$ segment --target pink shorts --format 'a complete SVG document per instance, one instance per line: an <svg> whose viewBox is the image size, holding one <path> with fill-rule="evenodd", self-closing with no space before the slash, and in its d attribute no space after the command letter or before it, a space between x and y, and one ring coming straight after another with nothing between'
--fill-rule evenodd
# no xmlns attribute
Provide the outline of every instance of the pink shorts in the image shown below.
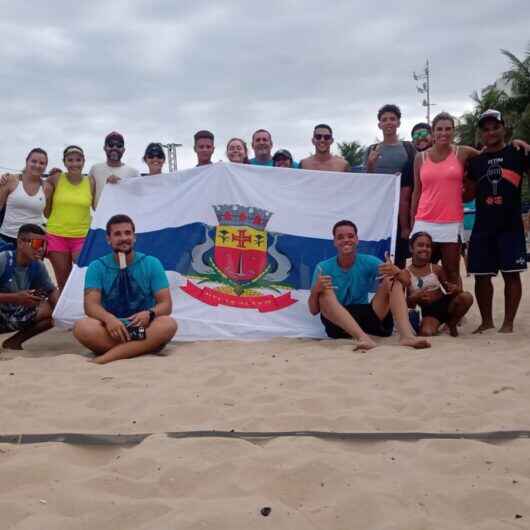
<svg viewBox="0 0 530 530"><path fill-rule="evenodd" d="M47 252L57 252L66 253L70 254L75 255L80 253L83 247L84 242L86 238L84 237L66 237L55 235L48 233L47 236Z"/></svg>

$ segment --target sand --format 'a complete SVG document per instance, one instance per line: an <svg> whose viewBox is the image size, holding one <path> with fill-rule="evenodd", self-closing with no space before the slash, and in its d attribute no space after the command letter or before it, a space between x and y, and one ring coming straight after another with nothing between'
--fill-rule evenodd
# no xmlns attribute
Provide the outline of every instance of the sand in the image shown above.
<svg viewBox="0 0 530 530"><path fill-rule="evenodd" d="M474 440L366 441L339 441L294 437L246 440L217 438L171 439L163 432L197 430L278 431L317 430L347 432L467 432L530 429L530 303L528 295L530 284L525 277L525 293L513 336L491 331L478 336L469 334L478 324L478 312L474 305L458 340L445 335L434 337L431 350L414 351L396 346L396 338L380 340L380 347L366 354L353 353L350 341L277 340L257 343L216 342L173 345L161 356L149 356L102 366L87 363L84 352L67 332L54 330L28 343L26 351L0 353L0 434L77 432L84 433L155 433L132 447L98 447L48 443L24 445L0 444L0 529L41 529L161 529L338 529L388 530L467 529L492 530L530 528L530 439L521 439L494 444ZM502 319L502 282L496 282L496 322ZM272 509L267 517L259 511L266 506Z"/></svg>

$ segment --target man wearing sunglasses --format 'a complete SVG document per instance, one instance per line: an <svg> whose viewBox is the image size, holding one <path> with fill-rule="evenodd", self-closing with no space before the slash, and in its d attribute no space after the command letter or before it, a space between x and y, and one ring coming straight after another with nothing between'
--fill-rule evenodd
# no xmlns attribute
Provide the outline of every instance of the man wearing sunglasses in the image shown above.
<svg viewBox="0 0 530 530"><path fill-rule="evenodd" d="M300 161L300 168L303 169L342 172L348 172L350 169L349 165L343 157L331 154L331 146L333 143L333 133L331 127L326 124L319 124L315 126L312 139L312 142L315 148L315 154L308 157Z"/></svg>
<svg viewBox="0 0 530 530"><path fill-rule="evenodd" d="M125 151L124 136L118 132L114 131L106 136L104 144L104 150L106 154L106 162L96 164L90 169L89 174L94 178L96 186L96 193L95 202L96 208L99 201L103 188L106 183L117 184L120 180L139 176L139 171L125 164L121 161Z"/></svg>
<svg viewBox="0 0 530 530"><path fill-rule="evenodd" d="M52 312L58 298L59 292L52 282L45 266L42 261L46 250L46 234L42 228L33 224L26 224L21 226L18 232L16 250L0 252L0 333L18 332L3 342L2 347L9 349L21 350L25 341L53 327Z"/></svg>

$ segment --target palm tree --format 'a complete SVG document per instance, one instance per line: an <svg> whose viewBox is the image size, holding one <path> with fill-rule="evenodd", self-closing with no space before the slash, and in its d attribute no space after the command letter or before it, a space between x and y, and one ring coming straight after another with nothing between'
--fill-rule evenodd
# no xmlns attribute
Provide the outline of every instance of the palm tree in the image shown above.
<svg viewBox="0 0 530 530"><path fill-rule="evenodd" d="M343 158L345 158L351 167L363 165L363 162L366 148L362 146L359 142L353 141L351 142L339 142L337 145Z"/></svg>
<svg viewBox="0 0 530 530"><path fill-rule="evenodd" d="M506 50L500 52L508 58L512 66L512 68L503 74L502 78L506 85L505 90L508 96L507 100L506 109L513 121L515 135L526 140L530 140L530 41L527 46L526 57L521 60L512 53Z"/></svg>

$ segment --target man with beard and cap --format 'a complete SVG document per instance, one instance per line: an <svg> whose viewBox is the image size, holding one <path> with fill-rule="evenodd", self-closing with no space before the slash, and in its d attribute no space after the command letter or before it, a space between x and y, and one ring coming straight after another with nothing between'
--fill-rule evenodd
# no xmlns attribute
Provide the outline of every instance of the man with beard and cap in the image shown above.
<svg viewBox="0 0 530 530"><path fill-rule="evenodd" d="M414 146L411 142L399 140L397 131L400 125L401 112L398 106L391 104L387 104L380 108L377 115L378 121L378 128L383 132L383 142L371 145L366 151L364 165L366 173L401 174L401 184L398 221L398 231L396 241L396 247L395 262L398 267L403 268L409 255L408 244L411 229L410 210L412 191L412 179L407 180L405 172L407 162L413 165L416 152Z"/></svg>
<svg viewBox="0 0 530 530"><path fill-rule="evenodd" d="M469 244L468 271L475 275L475 292L482 321L475 334L494 327L492 312L493 285L490 279L501 271L505 285L505 310L504 321L498 332L507 333L513 332L513 325L522 294L520 272L527 270L526 257L526 245L521 212L521 191L524 173L528 173L530 166L530 158L528 153L506 144L506 132L504 120L499 111L491 109L481 114L478 124L484 151L470 161L467 175L464 180L465 199L476 198L476 217Z"/></svg>
<svg viewBox="0 0 530 530"><path fill-rule="evenodd" d="M134 251L135 237L135 226L131 218L121 213L110 218L106 225L107 241L113 251L89 264L85 279L84 307L87 317L77 321L74 327L74 337L96 354L95 363L105 364L116 360L135 357L143 354L157 352L169 342L177 331L177 323L171 318L172 304L168 280L161 262L155 257Z"/></svg>
<svg viewBox="0 0 530 530"><path fill-rule="evenodd" d="M252 136L252 147L254 151L255 157L249 160L250 165L273 166L273 162L271 154L273 144L270 132L264 129L257 129Z"/></svg>
<svg viewBox="0 0 530 530"><path fill-rule="evenodd" d="M139 171L123 163L121 160L125 151L124 137L121 133L114 131L105 136L104 149L107 158L106 162L93 165L88 174L94 178L96 186L95 205L97 205L105 183L117 183L122 179L140 176Z"/></svg>
<svg viewBox="0 0 530 530"><path fill-rule="evenodd" d="M325 171L348 172L350 169L349 164L343 157L331 154L331 146L333 143L333 133L331 127L326 124L319 124L314 127L312 142L315 148L315 154L308 157L300 161L299 168L304 169Z"/></svg>

